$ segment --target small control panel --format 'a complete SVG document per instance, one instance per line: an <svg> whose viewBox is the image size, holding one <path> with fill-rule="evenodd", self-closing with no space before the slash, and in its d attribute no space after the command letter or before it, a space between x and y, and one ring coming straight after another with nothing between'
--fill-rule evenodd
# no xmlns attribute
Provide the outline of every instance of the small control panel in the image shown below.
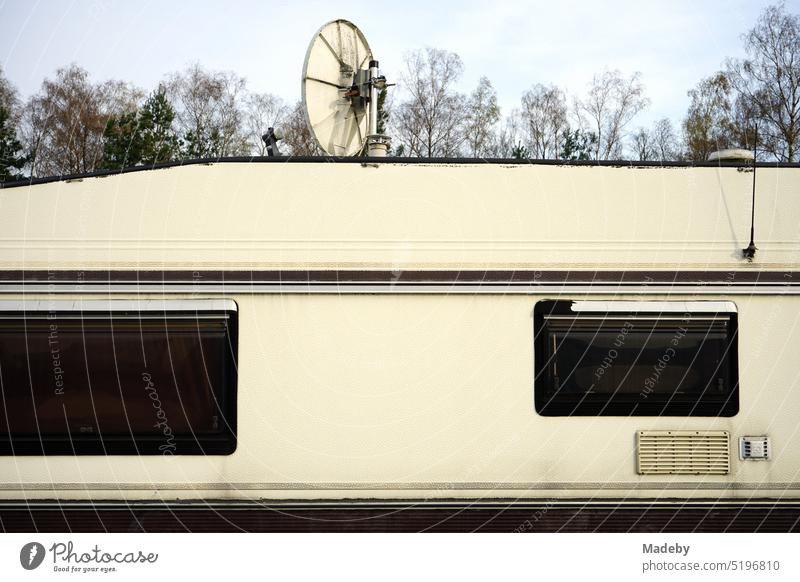
<svg viewBox="0 0 800 582"><path fill-rule="evenodd" d="M742 436L739 440L739 458L742 460L769 460L771 456L771 447L769 437L765 436Z"/></svg>

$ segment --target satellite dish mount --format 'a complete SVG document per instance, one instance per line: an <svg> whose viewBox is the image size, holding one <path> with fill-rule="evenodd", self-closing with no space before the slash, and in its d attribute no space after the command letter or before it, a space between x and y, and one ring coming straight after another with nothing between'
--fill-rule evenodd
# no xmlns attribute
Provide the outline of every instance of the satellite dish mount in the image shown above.
<svg viewBox="0 0 800 582"><path fill-rule="evenodd" d="M367 137L367 147L369 156L383 157L386 156L390 143L390 139L387 135L379 134L377 126L378 122L378 107L379 93L388 86L385 77L379 74L379 62L376 60L371 60L369 64L367 84L369 93L369 113L368 117L369 129L369 133Z"/></svg>
<svg viewBox="0 0 800 582"><path fill-rule="evenodd" d="M382 157L386 155L390 144L390 137L378 133L378 101L380 92L389 85L379 71L379 63L374 58L365 37L355 25L346 20L335 20L322 26L312 39L307 52L302 76L302 98L306 120L310 131L320 149L331 156L349 156L358 155L366 151L369 156Z"/></svg>

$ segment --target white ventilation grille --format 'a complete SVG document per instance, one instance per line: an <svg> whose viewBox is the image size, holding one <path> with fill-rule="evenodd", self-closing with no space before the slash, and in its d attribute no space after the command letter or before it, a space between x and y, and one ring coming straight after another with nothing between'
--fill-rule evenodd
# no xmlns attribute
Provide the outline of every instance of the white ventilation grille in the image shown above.
<svg viewBox="0 0 800 582"><path fill-rule="evenodd" d="M638 431L637 436L637 473L644 475L722 475L730 473L729 431L694 431L676 430L674 431Z"/></svg>

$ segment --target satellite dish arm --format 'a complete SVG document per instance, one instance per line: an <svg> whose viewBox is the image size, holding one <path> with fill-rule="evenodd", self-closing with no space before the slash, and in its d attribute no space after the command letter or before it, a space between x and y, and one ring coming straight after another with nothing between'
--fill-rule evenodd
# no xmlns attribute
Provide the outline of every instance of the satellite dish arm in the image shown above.
<svg viewBox="0 0 800 582"><path fill-rule="evenodd" d="M379 75L379 64L377 60L370 60L367 72L367 78L369 101L368 119L367 154L372 157L382 157L386 156L390 145L390 138L385 135L378 134L378 118L379 114L378 110L379 92L385 88L392 85L387 83L384 76Z"/></svg>
<svg viewBox="0 0 800 582"><path fill-rule="evenodd" d="M371 60L369 64L369 79L370 83L369 94L370 103L369 122L369 135L377 135L378 107L378 90L376 81L378 80L379 74L379 64L377 60Z"/></svg>

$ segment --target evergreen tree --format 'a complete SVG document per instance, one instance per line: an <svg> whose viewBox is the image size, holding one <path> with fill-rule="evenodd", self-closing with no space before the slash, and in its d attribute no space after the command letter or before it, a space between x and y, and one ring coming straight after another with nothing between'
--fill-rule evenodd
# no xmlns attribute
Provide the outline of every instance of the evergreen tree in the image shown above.
<svg viewBox="0 0 800 582"><path fill-rule="evenodd" d="M139 126L138 112L131 112L116 116L110 117L105 127L104 138L102 167L108 169L120 169L137 165L141 162L142 140L142 133Z"/></svg>
<svg viewBox="0 0 800 582"><path fill-rule="evenodd" d="M385 134L389 119L389 113L386 101L388 93L387 87L383 87L378 94L377 113L377 133L381 135Z"/></svg>
<svg viewBox="0 0 800 582"><path fill-rule="evenodd" d="M172 127L175 116L175 111L167 99L164 91L160 90L148 98L139 112L139 125L141 129L141 163L148 165L169 161L176 158L180 149L180 141L173 131Z"/></svg>
<svg viewBox="0 0 800 582"><path fill-rule="evenodd" d="M175 114L163 91L159 90L148 98L138 111L112 117L108 121L104 136L103 167L110 169L119 169L139 165L150 165L175 159L179 153L180 143L172 128Z"/></svg>
<svg viewBox="0 0 800 582"><path fill-rule="evenodd" d="M195 159L216 158L220 157L223 150L222 143L222 136L220 132L217 128L213 128L209 131L203 130L197 133L191 131L186 134L183 141L183 157L187 159Z"/></svg>
<svg viewBox="0 0 800 582"><path fill-rule="evenodd" d="M597 142L597 136L592 132L585 132L578 129L572 131L568 128L562 132L562 143L559 158L565 160L588 160L592 159L592 153L595 149Z"/></svg>
<svg viewBox="0 0 800 582"><path fill-rule="evenodd" d="M511 157L515 159L527 159L530 157L530 153L528 149L525 145L521 143L517 143L513 148L511 153Z"/></svg>
<svg viewBox="0 0 800 582"><path fill-rule="evenodd" d="M23 178L21 171L26 162L26 158L22 154L22 146L16 136L16 131L7 108L0 104L0 182L10 181Z"/></svg>

